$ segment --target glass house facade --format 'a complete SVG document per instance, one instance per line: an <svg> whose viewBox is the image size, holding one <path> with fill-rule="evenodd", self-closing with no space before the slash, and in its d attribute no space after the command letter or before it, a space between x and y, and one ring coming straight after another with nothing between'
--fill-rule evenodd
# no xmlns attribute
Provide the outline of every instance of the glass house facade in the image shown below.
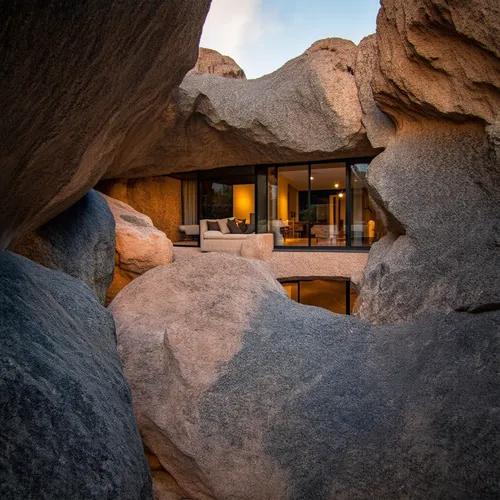
<svg viewBox="0 0 500 500"><path fill-rule="evenodd" d="M198 224L200 219L236 218L252 225L257 233L273 233L275 250L360 250L367 249L384 234L384 226L378 215L367 188L366 177L370 159L350 159L292 164L227 167L172 176L182 180L182 224ZM189 242L195 245L196 241Z"/></svg>

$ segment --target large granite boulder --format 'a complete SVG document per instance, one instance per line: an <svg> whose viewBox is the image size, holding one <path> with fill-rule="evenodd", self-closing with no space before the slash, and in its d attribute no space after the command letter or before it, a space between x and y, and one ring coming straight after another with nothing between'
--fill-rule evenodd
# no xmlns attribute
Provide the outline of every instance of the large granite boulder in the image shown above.
<svg viewBox="0 0 500 500"><path fill-rule="evenodd" d="M46 267L64 272L86 283L96 295L101 303L104 304L107 290L112 282L115 262L115 221L106 201L98 192L92 190L74 205L41 227L21 239L12 250Z"/></svg>
<svg viewBox="0 0 500 500"><path fill-rule="evenodd" d="M142 154L141 144L146 135L153 142L172 92L196 61L202 26L210 5L210 0L92 0L85 2L40 2L28 0L21 2L4 2L1 11L4 24L0 37L2 67L0 113L3 118L0 125L0 201L0 248L5 248L21 235L36 228L76 202L96 183L114 161L120 162L123 146L127 146L126 156L129 160L135 148Z"/></svg>
<svg viewBox="0 0 500 500"><path fill-rule="evenodd" d="M376 34L364 38L358 46L355 68L355 77L358 90L358 96L362 110L362 122L366 129L368 139L374 148L385 148L395 136L395 126L393 122L377 105L375 101L371 84L374 72L378 70L379 57Z"/></svg>
<svg viewBox="0 0 500 500"><path fill-rule="evenodd" d="M384 0L379 14L376 39L378 63L371 67L371 86L375 103L397 124L394 138L382 138L373 131L377 126L376 115L365 105L364 123L370 137L376 137L378 146L384 141L388 148L372 161L368 174L368 182L387 217L390 235L372 248L359 299L359 313L363 318L376 322L406 322L430 313L455 310L476 311L500 308L500 120L500 64L498 40L500 12L498 2L487 0L467 2ZM365 42L365 52L373 49L373 39ZM370 96L365 92L366 104Z"/></svg>
<svg viewBox="0 0 500 500"><path fill-rule="evenodd" d="M173 245L164 232L157 229L153 224L151 218L141 213L124 203L102 194L106 200L113 215L116 226L116 246L114 278L107 292L106 299L106 304L110 303L119 291L138 276L155 267L170 264L173 260Z"/></svg>
<svg viewBox="0 0 500 500"><path fill-rule="evenodd" d="M135 155L123 155L107 173L107 177L145 177L187 170L207 169L227 166L373 155L377 150L371 146L366 136L354 73L357 48L352 42L336 38L317 41L302 55L290 61L273 73L254 80L244 80L225 78L212 74L187 74L164 117L163 139L154 150L148 147L141 162Z"/></svg>
<svg viewBox="0 0 500 500"><path fill-rule="evenodd" d="M500 98L498 91L500 84L498 74L500 62L500 6L496 0L383 0L377 19L378 70L373 73L372 86L377 104L393 118L399 126L433 118L439 120L447 119L457 122L467 121L474 117L488 123L493 123L498 119Z"/></svg>
<svg viewBox="0 0 500 500"><path fill-rule="evenodd" d="M92 292L81 282L63 273L47 269L19 255L3 251L0 255L0 374L0 448L0 498L12 500L33 498L87 500L91 499L142 500L152 499L151 482L132 408L130 390L124 378L116 350L114 322L110 313L100 305Z"/></svg>
<svg viewBox="0 0 500 500"><path fill-rule="evenodd" d="M222 54L212 49L204 48L200 47L198 59L194 68L188 73L209 73L227 78L242 79L247 79L243 70L231 57Z"/></svg>
<svg viewBox="0 0 500 500"><path fill-rule="evenodd" d="M370 325L355 318L292 302L261 261L213 253L149 271L123 290L110 306L117 326L118 348L133 393L136 416L145 443L191 499L307 499L494 498L500 494L497 477L500 442L498 353L500 345L500 312L456 313L427 319L423 324L392 327Z"/></svg>

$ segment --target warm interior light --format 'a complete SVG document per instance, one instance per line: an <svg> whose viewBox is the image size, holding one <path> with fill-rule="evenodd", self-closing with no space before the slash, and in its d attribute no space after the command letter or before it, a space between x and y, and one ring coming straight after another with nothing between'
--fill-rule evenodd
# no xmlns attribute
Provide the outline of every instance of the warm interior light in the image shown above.
<svg viewBox="0 0 500 500"><path fill-rule="evenodd" d="M341 198L343 197L343 193L339 193L338 197L339 195L339 198Z"/></svg>
<svg viewBox="0 0 500 500"><path fill-rule="evenodd" d="M310 180L314 180L314 177L312 176L311 175Z"/></svg>
<svg viewBox="0 0 500 500"><path fill-rule="evenodd" d="M334 186L335 188L339 188L339 183L335 183Z"/></svg>

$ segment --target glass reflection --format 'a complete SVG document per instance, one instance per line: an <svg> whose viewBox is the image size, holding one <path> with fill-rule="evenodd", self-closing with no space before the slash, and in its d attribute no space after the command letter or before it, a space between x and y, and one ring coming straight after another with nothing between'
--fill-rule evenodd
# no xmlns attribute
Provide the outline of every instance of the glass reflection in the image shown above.
<svg viewBox="0 0 500 500"><path fill-rule="evenodd" d="M285 281L281 283L290 298L302 304L320 307L339 314L351 314L354 309L357 298L356 292L349 281L337 280L318 279L316 280L309 280Z"/></svg>
<svg viewBox="0 0 500 500"><path fill-rule="evenodd" d="M369 163L356 163L351 166L352 217L351 234L351 246L358 246L367 247L382 237L386 232L383 222L379 216L374 202L369 193L366 179Z"/></svg>
<svg viewBox="0 0 500 500"><path fill-rule="evenodd" d="M313 165L311 169L311 203L310 208L311 246L346 246L346 167L345 163L333 163L335 164Z"/></svg>
<svg viewBox="0 0 500 500"><path fill-rule="evenodd" d="M280 167L277 173L277 180L276 197L274 201L274 210L271 225L272 231L275 236L275 244L279 246L308 246L309 242L308 229L309 212L308 199L309 180L308 175L309 169L307 165L300 166Z"/></svg>

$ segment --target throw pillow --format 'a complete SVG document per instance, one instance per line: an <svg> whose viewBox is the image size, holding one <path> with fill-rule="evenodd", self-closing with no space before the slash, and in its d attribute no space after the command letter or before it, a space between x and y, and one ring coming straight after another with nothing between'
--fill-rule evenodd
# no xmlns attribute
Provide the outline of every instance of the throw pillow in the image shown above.
<svg viewBox="0 0 500 500"><path fill-rule="evenodd" d="M235 218L233 216L232 218L226 219L222 219L218 220L219 224L220 230L223 234L230 234L230 231L227 225L229 219L230 220Z"/></svg>
<svg viewBox="0 0 500 500"><path fill-rule="evenodd" d="M245 219L238 221L238 226L239 226L243 233L245 233L247 229L246 219Z"/></svg>
<svg viewBox="0 0 500 500"><path fill-rule="evenodd" d="M235 219L231 220L229 219L227 224L231 234L242 234L243 232L241 228L238 225Z"/></svg>
<svg viewBox="0 0 500 500"><path fill-rule="evenodd" d="M210 231L220 231L220 229L218 221L207 221L208 229Z"/></svg>
<svg viewBox="0 0 500 500"><path fill-rule="evenodd" d="M251 234L255 232L255 224L248 224L246 229L245 234Z"/></svg>

